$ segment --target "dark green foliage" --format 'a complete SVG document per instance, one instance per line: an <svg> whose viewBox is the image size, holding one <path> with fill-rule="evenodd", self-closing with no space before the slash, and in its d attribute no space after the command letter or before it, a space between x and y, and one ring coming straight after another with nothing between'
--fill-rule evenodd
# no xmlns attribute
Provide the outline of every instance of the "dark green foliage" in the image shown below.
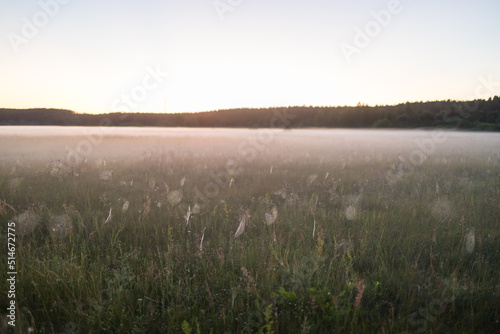
<svg viewBox="0 0 500 334"><path fill-rule="evenodd" d="M97 115L79 114L67 110L45 109L0 109L0 124L23 125L71 125L94 126L149 126L172 127L241 127L248 128L273 127L273 123L283 124L272 120L279 113L294 115L288 126L292 128L315 127L338 128L404 128L437 127L470 129L492 131L500 131L500 98L496 95L493 99L468 101L450 101L418 102L401 104L392 106L378 106L372 107L360 104L355 107L318 107L306 106L259 108L244 108L194 113L166 114L146 113L114 113Z"/></svg>

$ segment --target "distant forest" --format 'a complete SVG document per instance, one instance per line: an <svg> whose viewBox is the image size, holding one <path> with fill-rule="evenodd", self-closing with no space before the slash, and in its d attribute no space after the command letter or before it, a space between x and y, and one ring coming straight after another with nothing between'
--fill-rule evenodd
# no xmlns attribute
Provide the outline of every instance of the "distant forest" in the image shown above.
<svg viewBox="0 0 500 334"><path fill-rule="evenodd" d="M355 107L344 106L340 107L302 106L263 108L245 108L192 113L161 114L155 113L136 113L82 114L70 110L56 109L0 109L0 125L49 125L72 126L131 126L164 127L225 127L258 128L274 127L295 128L315 127L334 128L451 128L493 131L500 131L500 98L496 96L487 100L459 101L409 102L391 106L370 106L359 104Z"/></svg>

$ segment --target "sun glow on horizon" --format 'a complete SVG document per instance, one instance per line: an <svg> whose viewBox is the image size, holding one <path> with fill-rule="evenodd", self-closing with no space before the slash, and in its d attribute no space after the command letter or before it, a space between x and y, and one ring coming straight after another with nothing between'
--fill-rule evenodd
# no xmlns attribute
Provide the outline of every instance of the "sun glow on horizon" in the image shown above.
<svg viewBox="0 0 500 334"><path fill-rule="evenodd" d="M500 46L491 40L500 31L495 15L500 5L483 0L480 5L464 1L435 3L429 0L418 2L400 0L398 7L391 7L391 1L361 1L354 4L337 1L327 2L316 0L307 5L297 1L268 3L262 0L244 2L225 12L218 12L211 2L196 0L189 4L170 1L141 4L130 0L105 3L92 0L62 4L42 23L44 10L38 3L10 4L0 15L0 27L7 37L0 41L3 60L0 64L2 101L0 108L30 108L35 107L70 109L80 113L143 112L169 113L206 111L223 109L306 105L319 106L354 106L359 102L371 105L388 105L415 101L464 100L500 95L500 88L493 84L490 91L478 96L475 91L479 80L491 77L494 83L500 81ZM26 38L31 23L36 31ZM93 17L90 27L87 17Z"/></svg>

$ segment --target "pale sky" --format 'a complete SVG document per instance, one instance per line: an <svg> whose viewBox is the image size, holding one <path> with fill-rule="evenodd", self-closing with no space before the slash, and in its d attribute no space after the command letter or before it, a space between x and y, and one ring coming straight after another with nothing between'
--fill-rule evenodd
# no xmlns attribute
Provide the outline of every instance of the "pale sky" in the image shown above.
<svg viewBox="0 0 500 334"><path fill-rule="evenodd" d="M359 0L177 0L56 0L24 1L0 0L0 108L61 108L88 113L120 111L163 112L166 100L167 112L203 111L228 108L303 105L333 106L366 103L370 105L446 99L464 99L500 95L500 84L490 85L495 89L483 90L480 97L476 93L480 78L489 78L500 83L500 1L496 0Z"/></svg>

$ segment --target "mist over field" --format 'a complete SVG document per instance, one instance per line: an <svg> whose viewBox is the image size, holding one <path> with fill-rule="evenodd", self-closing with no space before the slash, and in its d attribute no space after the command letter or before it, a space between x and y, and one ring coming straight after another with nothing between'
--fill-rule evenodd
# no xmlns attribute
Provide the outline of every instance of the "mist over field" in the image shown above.
<svg viewBox="0 0 500 334"><path fill-rule="evenodd" d="M440 161L445 158L453 157L466 160L473 159L492 161L497 161L500 148L500 133L461 132L446 130L400 130L300 129L294 130L272 129L174 128L66 127L31 127L27 126L13 127L0 127L0 147L2 161L13 160L48 162L58 160L71 165L81 159L98 159L134 161L148 155L156 155L157 159L162 154L196 154L199 163L221 156L248 162L255 160L272 164L286 161L328 163L345 163L377 161L386 163L387 168L399 161L398 157L403 157L407 162L411 153L417 165L427 160Z"/></svg>
<svg viewBox="0 0 500 334"><path fill-rule="evenodd" d="M7 237L7 222L16 233L16 299L20 306L16 320L20 328L45 332L131 332L224 332L313 332L426 332L491 332L498 327L500 236L498 225L500 192L500 134L431 130L381 130L128 128L38 127L0 127L0 213L2 238ZM3 279L0 287L7 292L10 283ZM0 261L7 262L5 253L0 254ZM3 315L4 325L9 319L9 313ZM2 298L1 309L8 308Z"/></svg>

